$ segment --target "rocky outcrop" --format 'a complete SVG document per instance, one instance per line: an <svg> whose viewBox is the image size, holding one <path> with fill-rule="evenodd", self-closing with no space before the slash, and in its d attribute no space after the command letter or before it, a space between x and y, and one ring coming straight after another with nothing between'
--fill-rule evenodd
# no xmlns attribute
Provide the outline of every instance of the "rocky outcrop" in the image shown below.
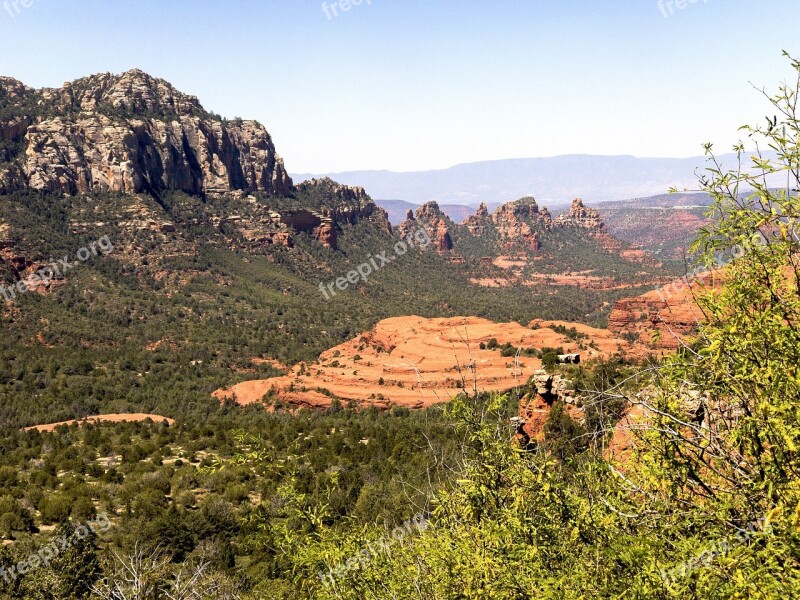
<svg viewBox="0 0 800 600"><path fill-rule="evenodd" d="M308 205L319 206L318 213L325 220L329 220L332 227L340 227L348 225L354 225L359 222L369 221L379 229L391 234L392 230L387 211L377 206L362 187L343 185L328 178L308 180L299 184L294 189L294 195L301 201L306 200Z"/></svg>
<svg viewBox="0 0 800 600"><path fill-rule="evenodd" d="M566 403L574 403L575 391L573 383L559 375L551 374L544 370L538 370L533 377L533 384L537 393L546 402L551 405L555 402L560 400Z"/></svg>
<svg viewBox="0 0 800 600"><path fill-rule="evenodd" d="M453 225L449 218L443 213L436 202L432 200L419 208L414 216L409 210L406 221L399 226L400 236L406 238L422 226L429 234L432 241L431 246L440 254L446 254L453 250L454 246L450 230Z"/></svg>
<svg viewBox="0 0 800 600"><path fill-rule="evenodd" d="M399 233L401 238L406 239L411 235L413 235L413 231L417 229L419 226L417 222L413 211L409 209L407 212L405 221L402 222L398 227Z"/></svg>
<svg viewBox="0 0 800 600"><path fill-rule="evenodd" d="M635 338L655 349L673 350L679 347L696 333L703 318L702 312L696 301L696 294L701 293L701 288L707 290L720 285L724 279L721 273L704 273L690 281L681 279L637 297L624 298L617 301L609 317L608 329L619 336Z"/></svg>
<svg viewBox="0 0 800 600"><path fill-rule="evenodd" d="M293 198L279 200L273 208L269 208L252 195L245 198L242 192L230 194L235 198L246 201L245 215L215 215L212 223L222 231L234 229L245 239L250 250L271 246L295 247L295 237L300 233L304 233L316 239L323 245L331 249L338 249L338 239L343 228L360 223L371 223L375 230L391 234L391 229L386 212L375 205L362 188L345 186L327 179L303 182L293 189Z"/></svg>
<svg viewBox="0 0 800 600"><path fill-rule="evenodd" d="M6 124L7 133L19 135L21 126L25 129L25 152L18 160L18 170L6 169L4 188L23 187L68 194L108 191L156 194L164 190L177 189L193 195L218 194L241 190L280 196L290 194L292 183L266 129L255 121L225 121L206 112L195 98L177 91L167 82L134 70L118 76L107 74L91 76L56 89L39 90L38 114L24 114L31 104L20 102L29 92L7 81L0 81L7 99L21 115L14 125Z"/></svg>
<svg viewBox="0 0 800 600"><path fill-rule="evenodd" d="M537 370L530 380L531 391L520 400L520 416L515 421L518 433L522 439L526 440L526 444L531 441L537 442L543 439L545 426L552 407L556 402L563 402L568 412L572 418L579 421L583 420L583 411L576 406L576 394L573 382L559 375L550 374L543 370Z"/></svg>
<svg viewBox="0 0 800 600"><path fill-rule="evenodd" d="M5 76L0 76L0 100L9 103L22 103L34 95L35 90L25 85L21 82L13 78Z"/></svg>
<svg viewBox="0 0 800 600"><path fill-rule="evenodd" d="M332 249L336 249L337 237L337 232L332 219L318 212L305 209L280 212L278 221L297 232L307 233L319 241L325 246Z"/></svg>
<svg viewBox="0 0 800 600"><path fill-rule="evenodd" d="M9 141L16 141L24 136L32 122L31 117L15 117L4 123L0 122L0 140Z"/></svg>
<svg viewBox="0 0 800 600"><path fill-rule="evenodd" d="M169 82L151 76L139 69L132 69L120 75L105 73L88 76L72 82L65 82L61 88L46 88L41 91L42 99L60 112L75 111L92 113L99 112L107 112L111 107L128 114L162 114L173 113L177 115L198 115L206 113L196 97L178 91Z"/></svg>
<svg viewBox="0 0 800 600"><path fill-rule="evenodd" d="M539 232L534 229L549 229L552 225L552 219L549 212L545 207L540 210L534 198L526 197L514 202L508 203L496 209L492 217L498 236L498 240L504 251L512 251L521 247L537 252L541 247L541 240Z"/></svg>
<svg viewBox="0 0 800 600"><path fill-rule="evenodd" d="M566 214L559 215L554 222L554 225L558 227L573 226L593 230L603 230L605 227L598 211L594 209L584 206L582 199L577 198L572 201L570 209Z"/></svg>
<svg viewBox="0 0 800 600"><path fill-rule="evenodd" d="M482 237L486 235L492 227L493 224L491 216L485 203L481 203L475 215L468 217L463 223L471 235Z"/></svg>
<svg viewBox="0 0 800 600"><path fill-rule="evenodd" d="M43 280L39 278L29 279L34 274L47 265L32 260L21 252L16 246L12 236L10 227L0 221L0 285L5 286L1 278L11 277L11 286L21 281L25 281L25 289L40 293L44 293L63 284L60 277ZM14 297L15 292L9 291L0 298L0 305L5 300Z"/></svg>
<svg viewBox="0 0 800 600"><path fill-rule="evenodd" d="M9 249L13 247L14 243L13 239L11 235L11 229L7 224L0 222L0 250Z"/></svg>

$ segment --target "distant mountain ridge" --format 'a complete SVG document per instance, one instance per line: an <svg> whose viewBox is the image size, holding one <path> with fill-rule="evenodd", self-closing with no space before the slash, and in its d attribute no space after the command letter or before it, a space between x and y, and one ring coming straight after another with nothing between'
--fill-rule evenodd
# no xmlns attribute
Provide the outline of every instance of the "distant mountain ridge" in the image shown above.
<svg viewBox="0 0 800 600"><path fill-rule="evenodd" d="M375 198L397 199L420 205L435 199L440 205L476 205L480 203L504 203L530 194L552 207L567 206L573 198L580 197L590 203L647 197L667 192L672 187L693 189L697 187L696 171L706 168L708 159L702 156L681 159L665 158L638 158L631 156L564 155L546 158L529 158L488 161L457 165L448 169L411 172L371 171L354 171L316 175L306 174L291 174L297 180L326 176L345 184L362 186ZM736 155L727 154L719 157L723 164L733 168Z"/></svg>

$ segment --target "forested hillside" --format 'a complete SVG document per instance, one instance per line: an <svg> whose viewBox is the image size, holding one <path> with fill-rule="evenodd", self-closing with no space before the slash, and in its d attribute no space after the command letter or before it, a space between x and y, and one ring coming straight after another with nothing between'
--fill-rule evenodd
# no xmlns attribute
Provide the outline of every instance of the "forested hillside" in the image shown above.
<svg viewBox="0 0 800 600"><path fill-rule="evenodd" d="M373 406L369 397L315 411L275 402L244 407L212 397L212 391L241 381L271 377L295 365L303 371L322 351L362 334L385 317L468 315L538 327L537 318L602 324L615 300L669 280L677 270L611 236L599 213L578 199L559 217L528 196L455 224L431 202L394 228L364 190L323 179L295 184L288 180L266 130L255 122L221 119L164 82L134 71L123 76L93 76L59 90L35 90L2 79L3 137L0 243L3 294L0 354L0 594L4 598L242 598L668 598L791 597L800 580L800 514L797 405L798 302L796 220L798 212L796 89L785 87L773 101L786 118L754 133L781 150L777 159L755 165L766 173L785 172L794 178L784 191L767 187L748 170L712 173L700 183L714 200L693 254L709 269L721 252L747 247L727 267L726 285L697 294L706 323L674 356L625 357L612 348L599 359L570 365L562 347L521 348L491 340L484 347L512 365L523 356L543 367L507 394L469 386L476 361L446 367L462 389L455 398L423 410ZM38 431L23 427L108 413L151 413L175 422L95 423ZM595 341L561 322L541 328L588 349ZM533 415L541 427L532 434L519 415ZM730 192L738 183L755 189L752 197Z"/></svg>

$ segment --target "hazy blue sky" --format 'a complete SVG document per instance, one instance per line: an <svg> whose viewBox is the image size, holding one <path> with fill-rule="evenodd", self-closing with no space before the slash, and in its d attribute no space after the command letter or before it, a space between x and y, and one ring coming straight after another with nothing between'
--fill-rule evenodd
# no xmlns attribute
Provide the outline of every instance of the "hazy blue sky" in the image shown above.
<svg viewBox="0 0 800 600"><path fill-rule="evenodd" d="M258 119L267 125L291 172L319 172L380 168L399 170L439 168L480 160L579 153L685 157L700 154L703 141L714 141L725 152L737 138L737 127L765 116L767 107L748 82L771 87L792 76L781 49L800 55L800 3L796 0L700 0L661 10L657 0L494 0L481 2L446 0L370 0L328 19L319 0L20 0L32 6L5 9L0 1L0 72L37 87L56 85L94 72L121 72L137 66L197 96L206 107L224 115Z"/></svg>

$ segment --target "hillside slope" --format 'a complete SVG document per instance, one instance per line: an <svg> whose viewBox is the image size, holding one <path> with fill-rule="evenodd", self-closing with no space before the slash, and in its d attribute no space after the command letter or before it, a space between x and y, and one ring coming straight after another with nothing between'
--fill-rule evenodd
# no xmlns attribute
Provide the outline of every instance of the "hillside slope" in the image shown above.
<svg viewBox="0 0 800 600"><path fill-rule="evenodd" d="M197 100L138 70L123 74L90 76L56 89L34 90L7 78L0 80L0 180L0 280L7 295L0 311L5 335L0 340L0 418L9 425L31 425L107 413L153 413L175 418L203 415L218 406L209 393L239 381L277 374L270 360L294 366L373 328L382 319L407 315L436 318L462 315L525 324L536 318L603 324L616 298L637 293L665 276L663 267L634 255L605 231L596 213L581 205L560 220L528 198L499 208L491 215L482 209L464 225L455 225L432 204L395 229L365 190L324 179L292 184L265 128L252 121L229 121L205 111ZM47 272L63 258L71 265L61 271ZM103 249L77 261L84 249L99 247ZM432 242L403 247L400 239Z"/></svg>
<svg viewBox="0 0 800 600"><path fill-rule="evenodd" d="M609 230L615 237L642 248L655 255L663 258L682 259L701 228L711 223L706 214L711 201L706 194L669 194L617 202L602 203L596 206Z"/></svg>

